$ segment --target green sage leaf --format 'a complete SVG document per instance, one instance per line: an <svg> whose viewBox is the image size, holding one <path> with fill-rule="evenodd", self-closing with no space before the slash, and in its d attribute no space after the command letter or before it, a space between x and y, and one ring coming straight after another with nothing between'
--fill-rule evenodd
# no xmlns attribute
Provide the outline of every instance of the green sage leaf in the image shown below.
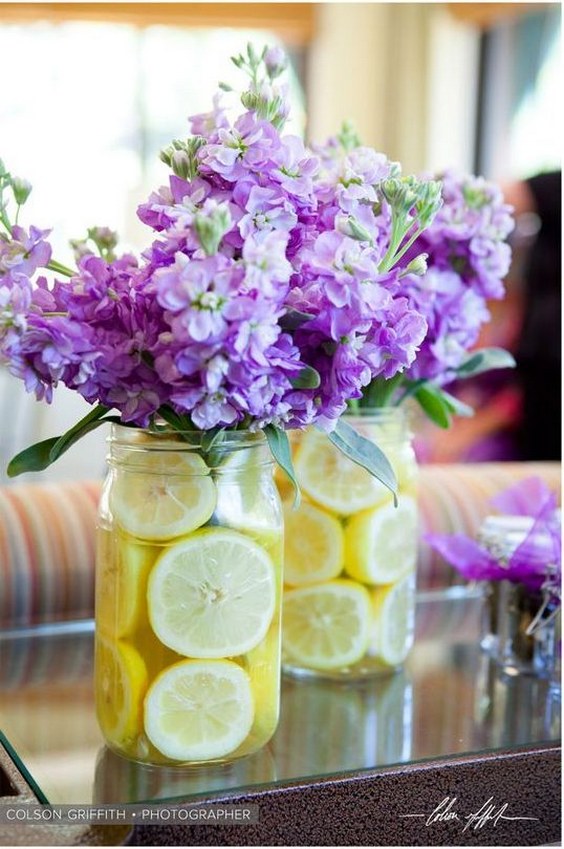
<svg viewBox="0 0 564 849"><path fill-rule="evenodd" d="M85 432L85 428L92 429L88 427L91 423L99 420L109 412L110 408L98 404L84 417L64 434L56 440L50 452L50 461L53 462Z"/></svg>
<svg viewBox="0 0 564 849"><path fill-rule="evenodd" d="M180 432L190 430L191 426L186 421L183 417L176 413L173 409L166 405L162 405L157 411L158 415L173 429Z"/></svg>
<svg viewBox="0 0 564 849"><path fill-rule="evenodd" d="M103 418L91 419L88 423L83 423L80 429L76 426L61 436L53 437L28 447L14 457L7 466L7 473L9 477L15 477L23 473L29 472L42 471L48 467L75 443L88 433L94 430L101 425L109 422L120 423L121 419L116 416L108 416Z"/></svg>
<svg viewBox="0 0 564 849"><path fill-rule="evenodd" d="M470 417L474 415L474 409L469 405L463 402L443 389L441 389L440 392L443 399L453 414L464 417Z"/></svg>
<svg viewBox="0 0 564 849"><path fill-rule="evenodd" d="M445 399L439 389L428 383L419 388L414 394L415 398L429 418L440 427L444 429L448 429L452 422L452 415L453 411L452 407Z"/></svg>
<svg viewBox="0 0 564 849"><path fill-rule="evenodd" d="M327 435L331 442L344 454L350 459L364 468L388 488L393 494L395 507L398 502L398 483L392 467L384 452L373 442L360 434L350 425L340 418L334 431Z"/></svg>
<svg viewBox="0 0 564 849"><path fill-rule="evenodd" d="M7 467L7 473L9 477L14 477L27 472L42 471L48 467L51 463L50 454L53 447L61 437L53 437L30 446L20 452L12 458Z"/></svg>
<svg viewBox="0 0 564 849"><path fill-rule="evenodd" d="M292 460L290 445L286 431L279 428L272 424L268 424L263 429L269 445L272 454L275 460L292 483L294 490L294 508L297 509L300 504L301 498L299 486L295 473Z"/></svg>
<svg viewBox="0 0 564 849"><path fill-rule="evenodd" d="M207 431L203 431L201 437L201 448L204 453L210 452L213 447L221 440L226 429L222 427L218 427Z"/></svg>
<svg viewBox="0 0 564 849"><path fill-rule="evenodd" d="M474 353L469 354L457 369L457 373L460 378L465 378L479 374L493 369L510 368L515 367L516 363L512 355L504 349L492 347L482 349Z"/></svg>

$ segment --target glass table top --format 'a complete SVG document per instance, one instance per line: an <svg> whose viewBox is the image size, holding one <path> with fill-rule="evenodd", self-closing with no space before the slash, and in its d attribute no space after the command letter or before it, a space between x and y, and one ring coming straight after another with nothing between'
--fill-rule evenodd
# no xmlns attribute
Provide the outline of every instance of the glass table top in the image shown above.
<svg viewBox="0 0 564 849"><path fill-rule="evenodd" d="M416 644L405 670L361 683L340 683L324 680L283 678L280 725L273 739L262 751L229 765L188 768L149 767L124 760L105 747L95 719L92 682L93 624L87 621L0 634L0 728L50 803L119 803L210 796L239 789L365 770L377 770L400 764L560 740L560 703L549 682L526 676L506 677L479 647L482 600L479 595L453 587L450 592L424 595L418 598Z"/></svg>

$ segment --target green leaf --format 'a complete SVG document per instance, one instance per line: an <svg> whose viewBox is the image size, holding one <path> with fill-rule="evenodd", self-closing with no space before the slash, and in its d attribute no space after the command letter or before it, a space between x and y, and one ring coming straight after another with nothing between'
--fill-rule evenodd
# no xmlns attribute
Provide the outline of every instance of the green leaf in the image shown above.
<svg viewBox="0 0 564 849"><path fill-rule="evenodd" d="M226 429L222 427L218 427L210 430L202 432L200 444L201 448L204 453L210 452L217 442L221 440Z"/></svg>
<svg viewBox="0 0 564 849"><path fill-rule="evenodd" d="M460 378L465 378L479 374L493 369L510 368L515 367L516 363L512 355L504 349L491 347L482 349L474 353L469 354L457 369L457 373Z"/></svg>
<svg viewBox="0 0 564 849"><path fill-rule="evenodd" d="M7 467L7 473L9 477L15 477L23 473L28 472L41 471L45 469L51 464L50 453L53 447L61 437L53 437L28 447L12 458Z"/></svg>
<svg viewBox="0 0 564 849"><path fill-rule="evenodd" d="M470 417L474 415L474 409L469 405L463 402L443 389L440 390L440 392L443 399L453 414L465 417Z"/></svg>
<svg viewBox="0 0 564 849"><path fill-rule="evenodd" d="M446 429L450 427L452 419L451 415L453 411L451 406L446 402L440 390L431 384L425 384L414 393L414 396L428 417L436 424L440 427Z"/></svg>
<svg viewBox="0 0 564 849"><path fill-rule="evenodd" d="M7 466L8 477L15 477L23 473L41 471L49 466L81 438L101 425L108 422L121 423L120 417L114 416L108 416L104 418L92 419L86 423L83 422L79 430L77 425L62 436L53 437L28 447L14 457Z"/></svg>
<svg viewBox="0 0 564 849"><path fill-rule="evenodd" d="M351 426L340 418L334 431L328 434L330 441L344 454L350 459L364 468L388 488L393 494L395 507L398 502L398 486L396 477L392 467L383 451L373 442L360 434Z"/></svg>
<svg viewBox="0 0 564 849"><path fill-rule="evenodd" d="M166 405L162 405L157 411L158 415L175 430L180 431L185 431L190 429L183 417L179 415L171 408Z"/></svg>
<svg viewBox="0 0 564 849"><path fill-rule="evenodd" d="M287 476L293 485L295 494L294 499L294 508L298 509L301 499L299 485L295 475L292 459L290 445L286 431L279 428L272 424L268 424L263 429L269 445L272 454L275 460Z"/></svg>
<svg viewBox="0 0 564 849"><path fill-rule="evenodd" d="M308 365L306 365L295 378L291 378L290 382L293 388L299 389L308 388L317 388L320 384L320 376L316 369Z"/></svg>
<svg viewBox="0 0 564 849"><path fill-rule="evenodd" d="M313 313L306 313L293 309L289 309L285 313L279 320L279 325L284 331L291 332L299 328L300 326L314 318Z"/></svg>
<svg viewBox="0 0 564 849"><path fill-rule="evenodd" d="M105 414L109 412L110 408L98 404L81 420L64 434L56 440L50 452L50 461L53 462L72 444L86 432L94 428L88 427L91 423L101 419Z"/></svg>

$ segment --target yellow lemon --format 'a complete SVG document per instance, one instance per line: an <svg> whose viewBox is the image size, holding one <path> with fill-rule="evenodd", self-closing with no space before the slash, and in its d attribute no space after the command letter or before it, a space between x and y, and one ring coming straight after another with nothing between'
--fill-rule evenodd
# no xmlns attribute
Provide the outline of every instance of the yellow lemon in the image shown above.
<svg viewBox="0 0 564 849"><path fill-rule="evenodd" d="M414 628L414 576L410 575L397 583L374 590L374 602L375 622L369 650L370 655L376 658L387 667L396 667L404 661L412 645Z"/></svg>
<svg viewBox="0 0 564 849"><path fill-rule="evenodd" d="M254 708L249 676L237 663L225 660L184 660L170 667L161 673L151 686L146 696L144 709L145 731L152 744L166 757L180 761L206 761L221 758L235 751L247 737L253 724Z"/></svg>
<svg viewBox="0 0 564 849"><path fill-rule="evenodd" d="M96 625L109 635L120 637L130 636L138 627L147 624L147 612L146 595L148 574L158 556L159 548L118 533L114 534L102 529L99 532L96 592Z"/></svg>
<svg viewBox="0 0 564 849"><path fill-rule="evenodd" d="M345 571L354 579L371 584L391 584L415 569L417 545L417 507L415 498L401 493L397 509L391 503L369 511L363 511L349 520L345 530Z"/></svg>
<svg viewBox="0 0 564 849"><path fill-rule="evenodd" d="M335 517L307 502L302 502L301 506L295 510L291 501L284 504L284 579L287 584L298 586L317 583L335 578L342 571L344 558L344 538L342 525Z"/></svg>
<svg viewBox="0 0 564 849"><path fill-rule="evenodd" d="M283 648L287 661L322 670L329 670L353 664L361 659L367 651L373 612L370 596L366 588L352 581L339 579L322 584L289 590L284 593L283 618Z"/></svg>
<svg viewBox="0 0 564 849"><path fill-rule="evenodd" d="M366 470L349 459L330 443L326 435L314 430L309 430L304 433L294 461L295 470L299 482L304 491L314 502L336 514L346 516L392 499L390 491Z"/></svg>
<svg viewBox="0 0 564 849"><path fill-rule="evenodd" d="M145 452L128 460L126 469L117 469L110 496L110 509L120 524L129 534L144 540L157 541L170 539L189 533L207 522L213 513L216 505L216 489L208 468L199 455L179 452Z"/></svg>
<svg viewBox="0 0 564 849"><path fill-rule="evenodd" d="M114 642L99 634L96 638L95 661L96 691L96 710L99 723L107 739L123 747L142 732L142 712L143 700L148 683L146 666L140 654L130 645L124 642Z"/></svg>
<svg viewBox="0 0 564 849"><path fill-rule="evenodd" d="M242 655L258 645L267 633L274 613L276 596L276 580L274 564L265 550L250 538L230 529L210 527L195 533L170 547L157 561L149 576L147 597L150 623L157 637L167 646L182 655L198 658L215 658Z"/></svg>

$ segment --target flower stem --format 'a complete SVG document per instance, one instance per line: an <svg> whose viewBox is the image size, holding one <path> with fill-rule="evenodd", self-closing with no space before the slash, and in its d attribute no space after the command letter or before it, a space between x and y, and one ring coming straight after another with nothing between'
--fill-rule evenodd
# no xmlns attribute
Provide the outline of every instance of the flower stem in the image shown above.
<svg viewBox="0 0 564 849"><path fill-rule="evenodd" d="M5 210L0 210L0 221L6 229L9 235L11 236L11 226L9 220L6 215L4 211Z"/></svg>
<svg viewBox="0 0 564 849"><path fill-rule="evenodd" d="M55 260L51 260L47 266L48 269L68 277L74 277L77 272L60 263Z"/></svg>

